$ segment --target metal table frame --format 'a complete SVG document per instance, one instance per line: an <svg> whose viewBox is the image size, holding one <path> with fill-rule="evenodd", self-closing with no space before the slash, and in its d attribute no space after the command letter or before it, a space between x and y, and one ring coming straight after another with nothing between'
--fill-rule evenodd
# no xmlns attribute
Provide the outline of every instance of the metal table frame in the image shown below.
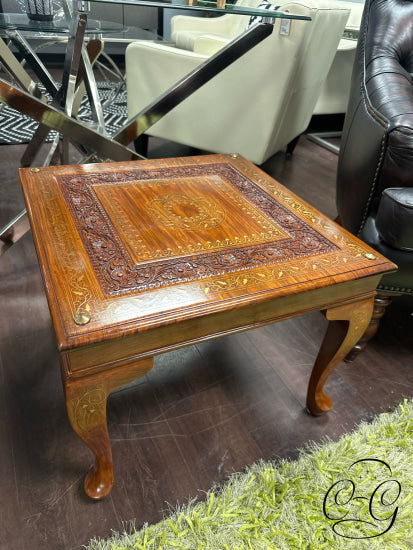
<svg viewBox="0 0 413 550"><path fill-rule="evenodd" d="M74 144L84 155L83 162L95 162L109 160L120 161L145 158L127 146L181 102L272 33L274 19L282 17L307 21L311 18L261 10L264 22L254 25L196 68L138 114L112 137L106 133L92 65L98 48L91 40L87 48L85 44L85 33L90 5L89 1L73 0L73 10L69 12L67 3L65 9L67 18L70 22L61 87L57 86L44 65L18 30L8 30L7 35L12 42L25 57L35 73L54 99L50 104L40 89L0 37L0 61L18 84L19 88L0 78L0 101L12 108L24 113L41 123L22 158L22 166L30 166L38 149L50 131L55 130L62 135L61 150L58 151L59 139L51 149L43 165L56 163L59 155L61 163L68 163L68 142ZM95 123L94 127L86 125L75 118L74 106L77 88L83 79L86 87ZM0 239L5 240L10 236L14 224L24 215L24 210L0 231ZM118 0L118 3L176 8L180 6L144 1ZM204 2L212 6L194 8L202 11L219 11L212 2ZM241 11L233 6L235 13ZM108 0L95 0L103 3Z"/></svg>

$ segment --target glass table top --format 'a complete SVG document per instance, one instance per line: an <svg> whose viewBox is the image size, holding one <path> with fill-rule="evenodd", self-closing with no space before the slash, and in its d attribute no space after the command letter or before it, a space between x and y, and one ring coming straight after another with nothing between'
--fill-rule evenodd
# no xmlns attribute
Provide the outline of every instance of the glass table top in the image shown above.
<svg viewBox="0 0 413 550"><path fill-rule="evenodd" d="M52 21L43 21L31 20L26 14L20 13L0 13L0 29L7 30L31 31L29 32L68 34L70 29L70 25L63 14L62 15L56 14ZM86 32L86 34L113 33L120 33L126 29L123 24L93 19L88 18Z"/></svg>
<svg viewBox="0 0 413 550"><path fill-rule="evenodd" d="M218 8L217 3L209 0L111 0L90 0L91 4L112 4L141 6L166 9L170 8L176 10L190 10L192 14L197 11L202 12L210 12L222 15L227 13L250 16L259 16L270 19L295 19L308 21L312 19L308 16L296 15L280 11L256 8L245 6L237 6L234 0L229 0L223 8ZM55 14L51 21L42 21L30 19L25 13L0 13L0 30L18 30L23 32L69 34L70 26L62 10ZM88 18L86 34L120 33L124 34L127 29L124 24Z"/></svg>
<svg viewBox="0 0 413 550"><path fill-rule="evenodd" d="M290 19L310 21L312 19L308 16L296 15L280 11L256 8L245 6L239 6L234 3L227 2L224 8L218 8L216 2L205 0L167 0L163 1L139 0L90 0L90 4L115 4L139 6L154 7L167 9L169 8L181 10L191 10L193 14L195 11L204 12L210 12L222 15L228 13L240 15L259 16L271 19Z"/></svg>

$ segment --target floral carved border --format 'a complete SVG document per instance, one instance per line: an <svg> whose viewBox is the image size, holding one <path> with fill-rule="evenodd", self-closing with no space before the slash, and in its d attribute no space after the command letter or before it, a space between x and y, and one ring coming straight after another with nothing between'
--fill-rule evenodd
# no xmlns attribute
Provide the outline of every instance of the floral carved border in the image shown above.
<svg viewBox="0 0 413 550"><path fill-rule="evenodd" d="M212 163L204 165L191 165L142 170L134 169L115 172L59 176L57 180L94 269L99 284L105 296L117 296L224 274L278 263L302 257L315 256L339 250L337 246L325 237L230 164L226 163ZM92 188L97 185L122 184L127 182L210 175L219 175L247 200L288 234L289 238L263 244L243 245L213 252L189 254L179 258L163 258L155 262L135 264Z"/></svg>

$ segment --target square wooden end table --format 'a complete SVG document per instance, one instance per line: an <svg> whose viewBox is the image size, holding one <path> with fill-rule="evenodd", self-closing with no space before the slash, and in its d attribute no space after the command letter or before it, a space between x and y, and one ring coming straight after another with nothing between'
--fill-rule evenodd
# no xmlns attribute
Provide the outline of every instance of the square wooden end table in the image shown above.
<svg viewBox="0 0 413 550"><path fill-rule="evenodd" d="M235 154L112 163L20 169L20 175L59 350L67 410L73 429L94 453L96 461L85 478L85 491L91 498L100 499L109 494L113 485L112 455L106 417L107 397L112 391L148 373L157 354L224 335L257 327L316 310L323 310L330 322L309 381L307 409L316 416L331 409L331 400L322 390L326 379L364 333L372 315L375 290L382 274L394 270L395 266L289 191L247 160Z"/></svg>

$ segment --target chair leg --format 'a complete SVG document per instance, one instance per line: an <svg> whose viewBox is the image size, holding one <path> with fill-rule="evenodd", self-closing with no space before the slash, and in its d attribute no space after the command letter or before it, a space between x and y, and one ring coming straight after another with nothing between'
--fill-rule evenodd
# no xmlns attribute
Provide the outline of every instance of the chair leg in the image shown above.
<svg viewBox="0 0 413 550"><path fill-rule="evenodd" d="M297 144L300 137L300 135L299 135L287 144L286 150L286 154L287 158L290 158Z"/></svg>
<svg viewBox="0 0 413 550"><path fill-rule="evenodd" d="M143 134L134 140L134 143L135 151L139 154L145 157L148 157L148 151L149 137L145 134Z"/></svg>
<svg viewBox="0 0 413 550"><path fill-rule="evenodd" d="M378 329L380 321L384 314L387 306L391 303L392 298L388 295L379 293L375 296L373 313L369 324L365 332L359 341L347 355L344 360L346 363L352 362L365 348L368 342L376 333Z"/></svg>

